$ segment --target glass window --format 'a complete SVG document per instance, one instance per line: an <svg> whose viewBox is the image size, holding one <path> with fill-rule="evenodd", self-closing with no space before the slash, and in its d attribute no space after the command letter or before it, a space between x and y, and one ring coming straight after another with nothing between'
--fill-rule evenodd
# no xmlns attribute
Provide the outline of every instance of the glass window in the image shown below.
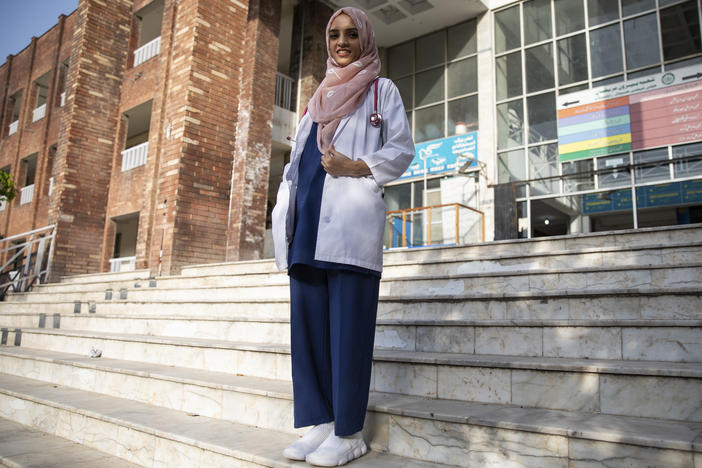
<svg viewBox="0 0 702 468"><path fill-rule="evenodd" d="M524 151L520 149L498 154L498 183L506 183L519 180L526 180L526 170L524 158Z"/></svg>
<svg viewBox="0 0 702 468"><path fill-rule="evenodd" d="M528 238L528 220L527 201L517 203L518 229L518 238Z"/></svg>
<svg viewBox="0 0 702 468"><path fill-rule="evenodd" d="M702 49L700 42L700 28L697 4L697 0L691 0L660 11L660 18L664 60L672 60L690 55L699 53Z"/></svg>
<svg viewBox="0 0 702 468"><path fill-rule="evenodd" d="M593 88L596 87L608 85L613 83L617 83L623 81L625 76L621 75L617 75L619 76L616 76L600 80L596 82L593 82Z"/></svg>
<svg viewBox="0 0 702 468"><path fill-rule="evenodd" d="M450 98L477 91L477 61L475 56L470 58L448 64L447 69L447 76L448 98Z"/></svg>
<svg viewBox="0 0 702 468"><path fill-rule="evenodd" d="M702 175L702 143L695 143L687 145L673 147L673 157L675 161L674 165L675 177L678 178L697 176Z"/></svg>
<svg viewBox="0 0 702 468"><path fill-rule="evenodd" d="M559 91L559 95L563 96L572 93L586 89L589 87L587 83L582 84L566 88L561 88Z"/></svg>
<svg viewBox="0 0 702 468"><path fill-rule="evenodd" d="M519 5L501 11L495 14L495 52L499 53L516 48L520 46L520 26Z"/></svg>
<svg viewBox="0 0 702 468"><path fill-rule="evenodd" d="M527 79L527 92L534 92L555 87L554 86L553 59L551 42L531 48L525 50L525 56Z"/></svg>
<svg viewBox="0 0 702 468"><path fill-rule="evenodd" d="M530 184L532 196L537 195L555 194L560 192L558 178L548 179L550 177L558 176L558 155L557 144L553 143L529 148L528 158L529 168L529 179L547 179L532 181Z"/></svg>
<svg viewBox="0 0 702 468"><path fill-rule="evenodd" d="M668 148L658 148L658 149L636 152L634 153L635 175L636 184L646 182L664 180L669 179L670 175L668 161Z"/></svg>
<svg viewBox="0 0 702 468"><path fill-rule="evenodd" d="M445 37L445 31L443 30L415 40L416 42L416 63L415 69L420 70L444 63Z"/></svg>
<svg viewBox="0 0 702 468"><path fill-rule="evenodd" d="M624 32L627 69L634 69L661 62L660 61L659 41L650 39L658 37L658 25L656 14L648 14L650 15L641 16L624 22Z"/></svg>
<svg viewBox="0 0 702 468"><path fill-rule="evenodd" d="M577 31L585 27L584 17L583 0L560 0L555 2L556 16L556 31L558 36Z"/></svg>
<svg viewBox="0 0 702 468"><path fill-rule="evenodd" d="M689 223L689 215L686 216L686 209L677 207L684 195L682 184L686 185L690 182L684 183L668 183L656 185L650 185L636 188L636 198L638 225L640 228L671 225Z"/></svg>
<svg viewBox="0 0 702 468"><path fill-rule="evenodd" d="M617 19L619 18L619 9L618 2L611 0L588 0L588 7L589 25L593 26Z"/></svg>
<svg viewBox="0 0 702 468"><path fill-rule="evenodd" d="M427 108L415 111L415 142L418 143L424 141L440 138L444 137L444 104L441 104Z"/></svg>
<svg viewBox="0 0 702 468"><path fill-rule="evenodd" d="M412 124L413 126L412 113L413 112L409 111L406 113L408 122L410 127L410 131L411 133L413 129Z"/></svg>
<svg viewBox="0 0 702 468"><path fill-rule="evenodd" d="M630 170L625 167L629 165L629 153L598 158L597 162L598 170L598 184L600 188L607 188L623 186L629 186L631 182Z"/></svg>
<svg viewBox="0 0 702 468"><path fill-rule="evenodd" d="M660 73L660 66L656 66L654 67L634 72L627 73L627 80L631 80L654 74Z"/></svg>
<svg viewBox="0 0 702 468"><path fill-rule="evenodd" d="M525 28L524 32L526 45L552 38L551 23L551 4L550 0L532 0L524 4L524 24L529 26Z"/></svg>
<svg viewBox="0 0 702 468"><path fill-rule="evenodd" d="M390 48L388 52L388 72L391 79L407 75L413 72L414 68L414 42L409 42Z"/></svg>
<svg viewBox="0 0 702 468"><path fill-rule="evenodd" d="M448 102L448 137L457 134L456 130L456 126L461 123L464 123L468 132L473 131L478 129L478 111L477 96L473 95L468 97Z"/></svg>
<svg viewBox="0 0 702 468"><path fill-rule="evenodd" d="M406 109L410 109L413 107L412 102L412 86L413 80L412 76L400 79L394 81L401 96L404 105Z"/></svg>
<svg viewBox="0 0 702 468"><path fill-rule="evenodd" d="M614 74L623 71L622 53L621 48L619 45L621 40L619 22L590 32L590 52L592 75L593 78Z"/></svg>
<svg viewBox="0 0 702 468"><path fill-rule="evenodd" d="M556 112L556 104L555 93L551 92L527 98L527 107L529 127L529 143L533 143L557 139Z"/></svg>
<svg viewBox="0 0 702 468"><path fill-rule="evenodd" d="M565 85L585 80L588 78L587 71L587 55L585 38L585 34L578 35L569 37L558 41L558 51L559 85Z"/></svg>
<svg viewBox="0 0 702 468"><path fill-rule="evenodd" d="M505 149L523 145L523 108L522 99L509 102L497 106L498 149Z"/></svg>
<svg viewBox="0 0 702 468"><path fill-rule="evenodd" d="M421 106L436 102L444 99L444 67L440 67L420 73L415 75L415 106Z"/></svg>
<svg viewBox="0 0 702 468"><path fill-rule="evenodd" d="M452 60L463 56L476 53L476 20L472 20L449 28L447 34L448 35L447 44L448 60Z"/></svg>
<svg viewBox="0 0 702 468"><path fill-rule="evenodd" d="M496 87L496 96L498 101L517 96L522 95L521 60L520 52L516 52L511 54L497 58L496 61L496 76L497 80Z"/></svg>
<svg viewBox="0 0 702 468"><path fill-rule="evenodd" d="M562 163L562 169L564 177L564 190L566 192L574 192L590 190L594 189L594 173L593 175L594 164L592 159L576 161ZM573 175L569 177L565 177L570 174Z"/></svg>
<svg viewBox="0 0 702 468"><path fill-rule="evenodd" d="M645 11L655 8L655 0L622 0L622 12L624 17Z"/></svg>
<svg viewBox="0 0 702 468"><path fill-rule="evenodd" d="M702 64L702 57L697 57L686 60L682 60L674 63L666 64L665 69L666 71L673 70L690 66Z"/></svg>

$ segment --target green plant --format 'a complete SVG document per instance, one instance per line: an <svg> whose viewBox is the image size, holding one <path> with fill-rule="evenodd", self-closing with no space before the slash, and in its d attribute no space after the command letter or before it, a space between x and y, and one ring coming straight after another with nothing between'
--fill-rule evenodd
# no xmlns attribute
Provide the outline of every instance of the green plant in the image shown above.
<svg viewBox="0 0 702 468"><path fill-rule="evenodd" d="M13 179L11 175L3 170L0 169L0 201L11 201L15 198L17 194L17 190Z"/></svg>

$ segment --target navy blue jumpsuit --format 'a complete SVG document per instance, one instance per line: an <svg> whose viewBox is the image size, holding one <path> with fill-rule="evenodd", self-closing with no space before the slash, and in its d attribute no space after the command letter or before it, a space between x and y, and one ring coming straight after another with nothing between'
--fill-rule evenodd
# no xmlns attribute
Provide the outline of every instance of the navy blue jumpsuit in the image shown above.
<svg viewBox="0 0 702 468"><path fill-rule="evenodd" d="M367 408L379 288L380 272L352 265L314 260L323 188L326 173L321 164L321 154L317 146L317 123L313 123L301 156L296 199L293 237L288 254L288 270L290 278L292 375L294 398L294 424L296 428L334 421L336 436L352 435L362 429Z"/></svg>

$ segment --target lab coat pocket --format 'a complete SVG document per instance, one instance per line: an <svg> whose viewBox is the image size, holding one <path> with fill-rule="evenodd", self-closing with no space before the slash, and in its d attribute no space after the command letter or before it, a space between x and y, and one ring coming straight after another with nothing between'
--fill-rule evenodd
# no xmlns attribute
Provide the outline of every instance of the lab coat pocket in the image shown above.
<svg viewBox="0 0 702 468"><path fill-rule="evenodd" d="M276 204L272 213L272 230L276 263L279 270L287 269L287 253L288 247L286 226L290 195L289 183L284 179L280 185L277 196Z"/></svg>

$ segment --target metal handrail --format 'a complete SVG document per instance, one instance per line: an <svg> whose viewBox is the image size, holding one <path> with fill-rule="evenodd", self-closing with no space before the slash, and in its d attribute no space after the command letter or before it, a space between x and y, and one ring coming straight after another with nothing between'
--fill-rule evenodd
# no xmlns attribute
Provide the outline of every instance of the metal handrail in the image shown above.
<svg viewBox="0 0 702 468"><path fill-rule="evenodd" d="M0 243L8 243L17 239L27 239L23 243L8 246L0 249L0 254L14 252L0 269L0 300L4 300L8 291L11 289L16 292L26 292L37 282L46 281L50 273L49 260L53 252L55 233L55 226L52 225L19 234L0 240Z"/></svg>
<svg viewBox="0 0 702 468"><path fill-rule="evenodd" d="M407 247L407 237L406 226L407 214L411 212L428 210L428 227L427 237L428 245L431 245L431 213L433 209L437 209L451 207L455 207L455 243L459 244L459 235L460 215L459 209L464 208L479 214L481 218L481 238L483 243L485 240L485 216L484 212L475 208L459 203L444 204L411 208L400 210L386 211L386 217L394 218L401 214L402 218L402 247Z"/></svg>

